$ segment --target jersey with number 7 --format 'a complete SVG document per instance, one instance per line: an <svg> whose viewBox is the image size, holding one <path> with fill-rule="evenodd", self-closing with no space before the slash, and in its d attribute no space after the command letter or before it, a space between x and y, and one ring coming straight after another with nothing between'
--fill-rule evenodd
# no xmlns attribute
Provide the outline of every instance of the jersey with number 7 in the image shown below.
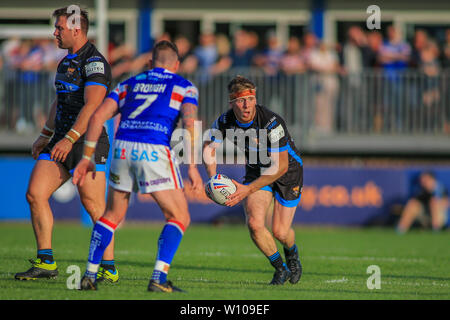
<svg viewBox="0 0 450 320"><path fill-rule="evenodd" d="M189 81L178 75L161 68L155 68L128 79L118 84L108 97L114 99L118 104L121 118L115 138L120 140L164 145L170 148L170 141L173 131L176 127L180 116L180 108L182 104L187 103L198 105L198 92L195 86Z"/></svg>

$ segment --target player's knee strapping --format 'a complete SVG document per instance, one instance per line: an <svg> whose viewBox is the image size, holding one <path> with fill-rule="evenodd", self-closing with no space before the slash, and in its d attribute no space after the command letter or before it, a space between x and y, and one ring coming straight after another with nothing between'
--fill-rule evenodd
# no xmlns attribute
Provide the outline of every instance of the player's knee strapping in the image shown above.
<svg viewBox="0 0 450 320"><path fill-rule="evenodd" d="M153 274L152 275L152 279L161 283L165 283L170 266L170 265L182 239L185 230L185 226L181 222L174 220L168 220L161 233L158 242L158 253Z"/></svg>
<svg viewBox="0 0 450 320"><path fill-rule="evenodd" d="M95 224L92 232L89 253L87 271L93 273L97 273L100 262L103 256L105 250L111 242L113 235L117 225L113 223L102 217Z"/></svg>

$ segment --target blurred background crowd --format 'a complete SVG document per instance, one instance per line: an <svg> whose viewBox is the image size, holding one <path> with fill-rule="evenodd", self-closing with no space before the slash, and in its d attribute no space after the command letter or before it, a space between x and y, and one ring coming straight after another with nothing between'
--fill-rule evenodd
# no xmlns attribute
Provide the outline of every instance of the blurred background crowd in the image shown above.
<svg viewBox="0 0 450 320"><path fill-rule="evenodd" d="M393 72L414 68L430 76L438 74L440 70L450 66L450 29L445 30L445 39L436 39L428 35L426 31L421 29L416 30L412 41L404 41L401 33L392 26L388 26L385 37L380 31L363 30L359 25L353 25L348 29L346 42L331 44L318 40L314 33L306 31L303 37L291 36L286 46L282 46L274 31L269 31L263 38L253 31L239 30L230 38L223 34L204 33L199 35L197 46L186 37L180 34L172 38L166 32L156 40L166 39L175 42L179 49L181 64L180 72L187 74L200 70L215 75L226 71L231 68L250 67L260 68L268 75L275 75L279 73L290 74L313 72L331 74L343 74L360 72L367 68L378 68ZM58 49L55 42L49 39L26 40L13 37L1 43L0 68L26 71L54 71L58 63L66 54L65 50ZM137 55L134 48L113 40L109 44L109 61L113 68L113 78L117 79L126 74L139 72L147 67L148 60L151 56L151 52Z"/></svg>
<svg viewBox="0 0 450 320"><path fill-rule="evenodd" d="M416 29L412 39L408 41L392 24L381 32L364 29L359 25L349 25L344 41L334 44L319 40L313 32L305 31L301 37L291 36L283 47L273 29L262 35L250 30L239 29L229 37L223 34L201 33L195 44L182 34L171 36L165 31L156 41L164 39L173 41L178 47L181 61L180 72L185 75L197 75L195 82L200 88L216 77L231 71L235 72L253 70L270 82L270 102L275 110L284 113L283 108L300 108L300 101L288 101L290 97L286 90L293 76L304 75L308 83L303 91L304 95L314 91L313 97L302 105L312 104L314 111L310 121L315 125L310 129L320 135L327 135L337 131L349 132L356 124L352 118L366 118L365 129L377 132L401 130L418 126L413 121L422 122L422 129L428 132L437 132L446 134L450 132L450 119L446 104L449 95L446 83L447 69L450 65L450 28L445 31L445 36L440 39L430 36L425 29ZM1 42L0 69L3 73L6 106L17 105L13 108L3 108L0 120L19 131L27 129L34 122L38 128L45 120L47 107L53 93L45 88L52 87L54 72L59 61L67 54L66 50L58 49L53 39L38 39L28 40L14 37ZM125 44L113 34L108 47L108 59L112 67L112 75L115 83L149 68L150 52L137 54L135 48ZM34 96L20 94L30 89ZM414 121L413 111L420 112ZM420 77L415 80L408 72ZM380 73L382 80L374 79ZM366 98L373 101L364 102ZM300 89L293 87L293 91Z"/></svg>

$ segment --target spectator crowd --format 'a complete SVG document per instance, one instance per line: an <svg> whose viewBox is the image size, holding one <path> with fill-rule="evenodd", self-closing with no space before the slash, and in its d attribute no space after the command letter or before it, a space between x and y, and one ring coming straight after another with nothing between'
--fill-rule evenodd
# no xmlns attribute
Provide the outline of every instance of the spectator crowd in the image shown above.
<svg viewBox="0 0 450 320"><path fill-rule="evenodd" d="M290 76L298 74L311 74L319 76L315 87L315 125L326 134L340 126L336 122L337 114L341 112L338 101L343 87L356 92L362 88L361 73L367 69L383 71L389 82L389 97L397 97L403 89L396 79L396 75L408 70L415 70L430 79L420 94L421 105L431 106L442 100L438 82L433 80L446 68L450 67L450 28L445 31L445 41L439 43L424 30L417 29L411 42L404 41L400 32L392 26L387 27L385 38L379 31L367 31L354 24L347 31L346 40L337 44L332 44L319 40L314 33L306 32L302 38L293 36L289 38L285 47L281 45L279 39L273 31L268 32L262 40L256 32L243 30L236 31L230 39L222 34L203 33L199 35L198 45L194 45L186 36L178 35L172 38L165 32L158 40L165 39L172 40L178 46L180 57L180 73L191 74L201 71L206 79L225 72L230 69L247 68L258 69L268 77ZM35 84L46 85L52 82L52 76L47 77L36 75L36 71L54 71L58 63L66 54L65 50L58 49L54 41L48 39L26 40L11 38L0 43L0 70L5 70L3 96L7 92ZM135 49L125 44L110 43L108 57L112 67L112 75L117 81L148 68L148 62L151 57L151 52L136 54ZM346 105L358 104L354 99L347 99ZM7 104L19 98L13 94L9 94L10 99ZM33 103L23 96L21 104ZM374 114L374 126L377 127L377 114ZM38 99L47 102L48 97L43 96ZM18 74L7 73L12 70L17 70ZM402 122L390 125L402 126ZM341 82L345 77L345 85ZM344 120L340 125L346 125Z"/></svg>

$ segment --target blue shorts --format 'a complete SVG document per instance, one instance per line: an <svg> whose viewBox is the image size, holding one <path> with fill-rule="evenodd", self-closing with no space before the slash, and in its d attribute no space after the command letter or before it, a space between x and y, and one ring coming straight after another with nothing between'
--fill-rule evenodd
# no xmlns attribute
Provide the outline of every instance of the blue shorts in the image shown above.
<svg viewBox="0 0 450 320"><path fill-rule="evenodd" d="M301 197L301 193L298 194L298 198L290 200L287 200L283 198L280 192L276 190L274 191L271 185L268 185L263 187L259 190L262 190L267 191L272 193L277 201L283 206L288 207L297 207L300 201ZM252 182L244 182L244 185L248 185Z"/></svg>
<svg viewBox="0 0 450 320"><path fill-rule="evenodd" d="M50 153L41 153L38 157L37 161L38 160L44 160L51 161L55 161L50 158ZM106 164L96 164L96 171L99 172L106 172ZM67 158L66 161L61 164L67 169L71 176L73 174L75 167L69 169L64 165L67 161Z"/></svg>

